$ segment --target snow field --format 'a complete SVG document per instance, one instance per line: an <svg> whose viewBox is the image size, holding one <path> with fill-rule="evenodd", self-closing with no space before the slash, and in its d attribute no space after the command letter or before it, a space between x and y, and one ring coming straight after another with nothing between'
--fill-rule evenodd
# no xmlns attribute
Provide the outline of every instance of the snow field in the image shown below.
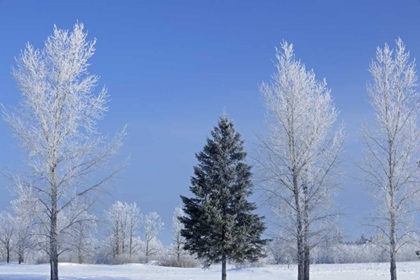
<svg viewBox="0 0 420 280"><path fill-rule="evenodd" d="M214 265L210 269L204 270L200 268L180 268L164 267L140 264L110 265L84 265L65 263L59 263L59 272L60 280L77 280L81 279L98 280L212 280L221 278L220 265ZM389 263L365 263L363 264L320 264L311 266L311 280L382 280L389 279ZM227 274L227 280L295 280L297 274L296 265L291 265L288 269L287 265L278 265L259 268L245 268L237 269L233 267L229 267ZM10 264L0 263L0 279L23 280L45 280L49 279L49 264L35 265L26 265ZM398 278L404 280L420 280L420 262L406 262L397 264L398 272Z"/></svg>

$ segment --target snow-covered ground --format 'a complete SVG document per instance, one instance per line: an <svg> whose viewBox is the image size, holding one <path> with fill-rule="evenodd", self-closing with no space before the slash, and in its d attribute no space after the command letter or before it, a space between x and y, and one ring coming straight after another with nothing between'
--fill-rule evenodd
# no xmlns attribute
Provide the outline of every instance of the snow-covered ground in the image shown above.
<svg viewBox="0 0 420 280"><path fill-rule="evenodd" d="M198 268L172 268L138 264L114 265L81 265L75 264L63 263L59 265L59 274L61 280L74 280L79 279L102 280L204 280L220 279L220 266L213 266L209 269L205 270ZM312 265L311 270L311 279L316 280L376 280L389 279L389 267L387 263L373 264L345 264L323 265ZM296 266L270 266L259 268L244 268L240 269L228 268L227 280L276 280L280 279L285 280L292 280L296 279ZM10 264L0 263L0 279L37 280L43 280L48 279L49 274L49 266L45 264L39 265L26 265ZM398 278L405 280L420 280L420 262L408 262L406 263L398 263Z"/></svg>

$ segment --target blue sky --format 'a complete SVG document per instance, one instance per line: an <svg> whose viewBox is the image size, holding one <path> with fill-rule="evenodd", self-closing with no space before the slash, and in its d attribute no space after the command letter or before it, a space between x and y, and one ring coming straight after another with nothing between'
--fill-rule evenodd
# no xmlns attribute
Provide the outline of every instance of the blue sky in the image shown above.
<svg viewBox="0 0 420 280"><path fill-rule="evenodd" d="M108 87L111 98L108 115L100 124L100 131L111 134L128 123L129 134L122 153L131 157L131 162L109 201L118 200L130 203L136 202L144 213L157 210L166 224L166 231L160 236L165 243L169 243L173 209L181 203L179 195L189 195L189 180L196 162L194 153L201 150L210 131L225 108L244 138L247 149L252 151L256 132L264 133L264 111L258 89L262 81L268 81L273 71L274 49L284 39L294 44L296 55L309 68L313 68L319 79L326 77L337 107L341 111L340 120L346 123L348 138L343 168L349 177L344 180L337 202L348 214L342 221L343 228L351 238L361 235L362 230L356 226L367 210L368 201L363 184L354 179L358 172L351 162L361 158L358 129L360 122L371 117L366 90L369 63L375 54L375 48L387 42L392 46L396 37L402 37L413 57L420 57L420 1L412 0L397 1L363 0L343 1L338 0L262 1L78 1L38 1L0 0L0 102L8 106L16 104L19 96L16 85L10 73L15 58L28 41L39 49L55 24L62 29L70 29L77 20L84 23L90 39L96 37L98 41L90 72L101 76L100 82ZM0 125L1 165L18 170L23 168L22 156L3 121ZM4 179L1 183L0 210L6 209L11 198L6 189Z"/></svg>

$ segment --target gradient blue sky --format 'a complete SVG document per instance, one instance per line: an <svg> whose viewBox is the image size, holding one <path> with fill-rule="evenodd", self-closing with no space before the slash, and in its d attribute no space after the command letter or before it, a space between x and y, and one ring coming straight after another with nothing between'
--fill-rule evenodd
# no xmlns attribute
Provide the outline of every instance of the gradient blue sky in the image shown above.
<svg viewBox="0 0 420 280"><path fill-rule="evenodd" d="M387 42L392 45L397 37L402 37L413 57L420 57L420 0L391 1L377 0L365 0L231 1L76 1L38 1L0 0L0 102L7 106L16 104L19 96L16 85L10 73L15 58L28 41L39 49L55 24L62 29L70 29L77 20L84 23L90 39L97 37L96 53L91 61L90 72L101 76L101 84L107 84L111 98L109 114L99 125L103 133L113 133L127 123L129 135L125 143L123 154L131 156L131 162L109 201L118 200L129 203L136 202L144 213L157 210L166 224L166 230L160 236L164 243L170 243L171 220L174 208L182 203L178 195L189 195L189 181L196 163L194 153L201 150L209 133L224 108L235 122L237 130L243 135L247 148L252 151L256 133L264 133L264 111L258 87L262 81L268 81L273 71L274 49L283 39L295 44L296 56L304 62L308 68L313 68L318 78L326 77L337 107L341 111L340 120L346 123L348 138L343 169L348 173L336 202L346 210L347 216L342 219L343 228L352 239L363 233L358 224L368 208L369 201L365 193L365 186L353 178L358 172L351 162L361 158L360 147L357 143L359 122L371 116L365 87L369 76L367 70L376 48ZM2 121L0 125L1 165L18 170L23 167L21 154L11 136L11 132ZM1 179L0 211L7 209L11 197L5 187L5 181Z"/></svg>

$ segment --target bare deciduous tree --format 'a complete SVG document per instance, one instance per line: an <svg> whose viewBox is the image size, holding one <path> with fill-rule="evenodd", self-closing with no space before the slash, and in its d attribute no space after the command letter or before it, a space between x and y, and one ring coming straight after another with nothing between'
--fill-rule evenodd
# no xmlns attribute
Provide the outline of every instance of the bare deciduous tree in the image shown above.
<svg viewBox="0 0 420 280"><path fill-rule="evenodd" d="M134 254L135 254L139 251L139 247L138 236L141 223L141 215L139 207L135 203L127 205L128 221L128 252L130 260L131 261Z"/></svg>
<svg viewBox="0 0 420 280"><path fill-rule="evenodd" d="M172 236L173 241L172 250L176 257L176 261L179 266L181 265L181 259L182 255L186 252L183 248L183 244L185 243L185 238L181 235L181 231L184 227L179 218L184 216L185 214L181 207L176 207L174 211L173 217L172 220Z"/></svg>
<svg viewBox="0 0 420 280"><path fill-rule="evenodd" d="M160 232L163 228L164 224L161 220L160 216L155 212L151 212L151 213L144 215L142 220L144 228L144 236L145 252L146 262L148 262L151 256L152 256L157 253L156 243L157 241L157 237Z"/></svg>
<svg viewBox="0 0 420 280"><path fill-rule="evenodd" d="M376 203L376 207L372 212L370 225L386 238L386 243L382 244L389 253L391 280L397 280L396 256L399 249L412 239L415 232L413 228L413 214L419 210L419 173L418 162L420 154L420 131L417 126L419 119L420 96L416 90L416 84L417 78L414 61L409 61L409 55L401 39L397 39L395 51L391 50L387 44L382 48L377 47L376 60L372 61L369 70L372 76L372 81L367 88L370 98L370 102L375 114L374 124L362 127L365 161L360 166L366 175L366 179L371 187L371 194Z"/></svg>
<svg viewBox="0 0 420 280"><path fill-rule="evenodd" d="M39 214L40 205L36 197L33 193L31 188L25 188L20 184L18 182L17 188L18 196L15 200L11 201L12 208L15 215L14 221L16 234L15 235L15 250L18 256L18 263L21 264L25 259L25 255L27 250L34 249L37 244L37 241L35 235L36 226L37 214Z"/></svg>
<svg viewBox="0 0 420 280"><path fill-rule="evenodd" d="M79 221L78 213L66 220L59 231L58 226L61 213L77 199L89 207L103 191L105 184L121 170L123 166L109 167L110 160L120 149L125 132L118 133L114 138L108 138L100 135L97 130L97 122L105 116L107 109L106 105L108 97L105 87L96 95L94 91L100 77L90 74L87 70L89 65L88 61L94 53L96 40L87 41L87 33L83 32L83 24L77 23L72 31L60 30L55 27L52 35L48 37L43 48L38 50L28 43L17 60L17 67L12 70L21 92L20 106L10 110L3 109L3 118L11 127L23 150L27 152L28 184L33 190L42 206L43 216L41 223L49 243L50 272L51 280L58 280L58 258L60 254L59 234ZM79 214L85 213L87 209L80 209Z"/></svg>
<svg viewBox="0 0 420 280"><path fill-rule="evenodd" d="M9 263L10 261L10 255L13 249L13 242L12 238L14 237L15 227L14 217L9 213L8 213L4 211L0 213L0 242L4 248L6 253L6 262Z"/></svg>
<svg viewBox="0 0 420 280"><path fill-rule="evenodd" d="M86 263L92 257L94 249L94 239L93 234L96 229L97 219L95 215L90 214L87 212L79 213L79 209L86 209L88 208L84 205L75 201L70 208L70 213L78 213L78 219L73 224L67 231L66 238L65 242L70 251L74 253L77 257L78 264Z"/></svg>
<svg viewBox="0 0 420 280"><path fill-rule="evenodd" d="M139 248L139 244L137 236L140 227L141 217L140 210L136 204L136 203L131 204L123 203L118 201L112 205L110 209L106 211L106 215L109 225L109 229L110 233L109 237L109 241L113 257L115 263L121 263L128 260L131 261L134 254L138 252Z"/></svg>
<svg viewBox="0 0 420 280"><path fill-rule="evenodd" d="M120 255L123 254L124 248L125 237L126 225L126 219L124 211L124 204L118 201L112 205L109 210L105 212L106 216L109 226L109 236L108 238L109 246L111 250L114 263L117 263Z"/></svg>
<svg viewBox="0 0 420 280"><path fill-rule="evenodd" d="M269 131L268 138L260 137L260 150L256 158L260 172L264 176L262 186L272 209L282 230L281 236L290 243L295 242L298 264L298 280L309 280L310 250L325 240L332 232L328 225L336 215L332 208L331 198L335 191L338 184L335 178L338 173L337 167L344 139L342 127L333 131L338 114L325 81L316 81L314 71L307 71L304 65L295 59L293 45L283 41L281 50L277 50L276 55L277 61L276 66L277 70L273 76L270 84L262 83L260 91L264 99L267 112L266 124Z"/></svg>

